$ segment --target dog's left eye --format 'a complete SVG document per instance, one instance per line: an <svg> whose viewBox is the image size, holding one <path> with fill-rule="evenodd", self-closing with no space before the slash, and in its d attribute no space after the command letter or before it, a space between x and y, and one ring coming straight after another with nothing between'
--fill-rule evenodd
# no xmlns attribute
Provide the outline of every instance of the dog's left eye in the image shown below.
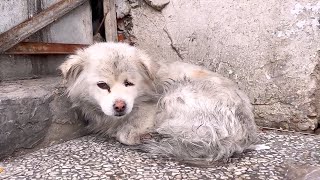
<svg viewBox="0 0 320 180"><path fill-rule="evenodd" d="M100 81L97 83L97 86L102 89L108 90L110 93L110 88L108 84L104 82Z"/></svg>
<svg viewBox="0 0 320 180"><path fill-rule="evenodd" d="M129 86L133 86L135 85L127 80L126 81L125 79L124 84L127 88Z"/></svg>

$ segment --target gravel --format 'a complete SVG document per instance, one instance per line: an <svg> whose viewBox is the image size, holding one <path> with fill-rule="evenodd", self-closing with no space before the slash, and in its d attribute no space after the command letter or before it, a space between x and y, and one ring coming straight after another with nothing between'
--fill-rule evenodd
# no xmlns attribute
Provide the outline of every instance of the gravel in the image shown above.
<svg viewBox="0 0 320 180"><path fill-rule="evenodd" d="M266 131L268 132L261 132L261 144L265 144L271 148L267 150L251 151L234 157L225 162L221 162L205 167L193 166L170 159L162 158L135 150L121 144L111 139L106 140L102 138L91 136L87 136L43 149L18 157L14 157L6 159L0 162L0 166L3 170L0 174L0 179L108 179L235 179L239 180L246 179L271 179L275 180L287 177L298 179L316 172L320 173L320 137L308 135L280 133L281 132Z"/></svg>

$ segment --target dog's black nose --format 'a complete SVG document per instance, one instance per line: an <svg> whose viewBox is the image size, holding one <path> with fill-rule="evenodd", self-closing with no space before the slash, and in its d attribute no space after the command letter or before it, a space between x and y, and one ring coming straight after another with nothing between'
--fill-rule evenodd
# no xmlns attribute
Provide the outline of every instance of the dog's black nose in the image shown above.
<svg viewBox="0 0 320 180"><path fill-rule="evenodd" d="M122 100L116 100L113 106L113 107L115 111L121 113L119 112L124 112L126 108L126 103Z"/></svg>

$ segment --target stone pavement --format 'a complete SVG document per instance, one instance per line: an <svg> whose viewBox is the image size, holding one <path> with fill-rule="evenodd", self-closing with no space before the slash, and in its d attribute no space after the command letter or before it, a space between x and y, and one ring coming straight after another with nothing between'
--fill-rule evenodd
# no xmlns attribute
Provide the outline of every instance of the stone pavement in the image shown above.
<svg viewBox="0 0 320 180"><path fill-rule="evenodd" d="M261 132L261 139L260 143L264 143L272 149L266 150L252 151L230 159L228 162L221 162L208 167L196 167L172 160L159 158L129 148L113 140L106 140L92 136L88 136L73 140L18 157L9 158L0 162L0 179L267 179L271 180L282 179L298 179L304 177L307 179L320 179L320 137L316 136L269 131Z"/></svg>

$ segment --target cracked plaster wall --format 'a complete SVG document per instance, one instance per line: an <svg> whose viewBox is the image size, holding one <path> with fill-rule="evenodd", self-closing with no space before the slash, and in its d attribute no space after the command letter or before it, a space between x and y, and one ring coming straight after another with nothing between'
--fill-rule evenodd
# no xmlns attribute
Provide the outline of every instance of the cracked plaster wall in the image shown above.
<svg viewBox="0 0 320 180"><path fill-rule="evenodd" d="M249 96L255 107L256 122L261 126L265 126L288 129L312 131L317 127L319 116L317 110L320 110L318 84L320 79L318 66L320 45L319 29L320 9L320 1L307 0L293 1L295 0L246 1L242 0L238 1L198 0L191 1L181 0L172 0L160 10L151 6L149 1L139 1L132 0L125 1L131 5L130 15L132 19L132 27L129 31L130 35L134 37L135 44L148 52L152 58L161 61L169 61L179 60L205 66L234 80Z"/></svg>

